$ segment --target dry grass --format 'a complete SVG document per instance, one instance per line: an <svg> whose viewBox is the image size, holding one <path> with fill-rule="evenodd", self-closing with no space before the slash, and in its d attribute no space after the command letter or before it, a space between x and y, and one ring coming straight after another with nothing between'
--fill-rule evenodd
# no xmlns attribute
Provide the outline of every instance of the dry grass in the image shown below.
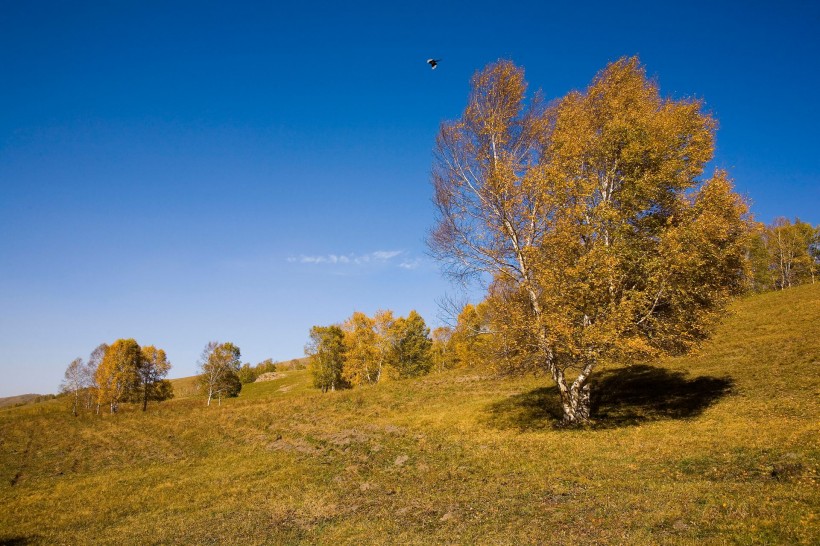
<svg viewBox="0 0 820 546"><path fill-rule="evenodd" d="M817 519L820 416L820 285L754 297L738 302L714 339L696 355L606 371L599 376L596 404L597 426L582 431L552 428L555 394L541 378L498 379L477 371L432 375L422 379L323 395L311 389L305 370L292 371L276 381L246 385L241 397L207 409L202 399L186 395L143 412L132 409L116 416L72 418L62 399L0 412L0 543L226 543L249 544L326 543L413 544L447 543L518 544L522 543L645 544L817 544L820 538Z"/></svg>

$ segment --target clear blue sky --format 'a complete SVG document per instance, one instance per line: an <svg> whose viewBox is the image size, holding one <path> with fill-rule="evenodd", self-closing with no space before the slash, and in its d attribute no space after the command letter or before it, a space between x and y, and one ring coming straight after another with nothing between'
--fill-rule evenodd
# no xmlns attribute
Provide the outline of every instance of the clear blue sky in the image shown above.
<svg viewBox="0 0 820 546"><path fill-rule="evenodd" d="M311 325L339 322L354 312L389 308L402 315L415 308L434 326L439 297L452 290L425 253L424 236L434 219L429 178L432 147L440 120L458 117L465 103L471 74L493 60L508 58L525 67L530 84L552 98L585 86L599 69L621 56L638 54L667 96L703 98L720 123L714 165L727 168L761 221L784 215L820 224L820 109L816 105L820 83L820 8L817 2L592 3L504 2L426 3L282 2L0 1L0 395L55 392L68 363L102 343L126 336L167 349L175 377L194 375L199 354L208 340L232 341L241 347L244 362L299 357ZM444 59L434 72L424 63L429 56Z"/></svg>

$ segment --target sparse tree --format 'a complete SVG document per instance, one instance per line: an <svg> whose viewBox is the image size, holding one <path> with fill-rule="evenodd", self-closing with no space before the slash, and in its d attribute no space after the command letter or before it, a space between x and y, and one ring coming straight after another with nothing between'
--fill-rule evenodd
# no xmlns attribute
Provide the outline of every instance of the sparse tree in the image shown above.
<svg viewBox="0 0 820 546"><path fill-rule="evenodd" d="M453 333L453 329L448 326L441 326L434 329L431 334L432 343L431 348L431 356L433 364L433 368L437 371L441 371L455 367L455 362L452 350L451 340Z"/></svg>
<svg viewBox="0 0 820 546"><path fill-rule="evenodd" d="M460 119L441 125L433 174L438 220L429 240L432 249L451 275L463 279L472 276L488 280L494 345L511 368L539 370L549 375L558 387L565 425L584 423L590 419L590 378L600 363L685 349L704 337L729 297L741 289L747 236L746 207L723 172L701 181L704 164L712 158L715 122L696 100L664 100L636 58L624 58L603 69L584 92L573 92L546 108L538 98L527 103L523 70L506 60L491 65L474 76L467 108Z"/></svg>
<svg viewBox="0 0 820 546"><path fill-rule="evenodd" d="M84 371L85 367L82 358L77 358L70 363L65 372L63 380L60 387L60 392L68 394L72 397L72 414L77 417L80 401L80 393L86 386L86 380Z"/></svg>
<svg viewBox="0 0 820 546"><path fill-rule="evenodd" d="M313 378L313 385L325 392L347 386L342 374L344 365L345 335L342 329L334 325L325 327L319 326L313 326L310 331L309 341L305 348L305 355L309 357L308 368Z"/></svg>
<svg viewBox="0 0 820 546"><path fill-rule="evenodd" d="M242 384L237 374L240 368L240 349L232 343L221 343L214 341L208 343L203 351L200 361L200 370L199 383L208 396L206 405L210 405L212 399L217 396L220 406L222 397L237 397L242 389Z"/></svg>
<svg viewBox="0 0 820 546"><path fill-rule="evenodd" d="M100 343L91 353L83 370L85 381L87 385L86 394L86 408L90 410L96 400L96 413L99 414L100 408L98 388L96 381L96 373L108 347L107 343Z"/></svg>

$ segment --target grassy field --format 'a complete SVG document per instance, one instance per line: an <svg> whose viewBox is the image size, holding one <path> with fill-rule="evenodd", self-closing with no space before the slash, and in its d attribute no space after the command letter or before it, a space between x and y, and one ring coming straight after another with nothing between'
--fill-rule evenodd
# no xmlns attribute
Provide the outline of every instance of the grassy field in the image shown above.
<svg viewBox="0 0 820 546"><path fill-rule="evenodd" d="M596 426L585 430L554 429L556 394L544 378L499 378L478 370L431 375L421 379L323 395L310 388L306 371L291 371L278 380L246 386L240 397L209 408L180 380L177 400L151 406L146 414L131 408L118 415L72 417L63 399L0 411L0 543L240 544L339 543L392 544L462 543L467 544L816 544L820 543L818 468L820 461L820 284L746 298L736 303L713 340L695 355L606 370L597 379Z"/></svg>

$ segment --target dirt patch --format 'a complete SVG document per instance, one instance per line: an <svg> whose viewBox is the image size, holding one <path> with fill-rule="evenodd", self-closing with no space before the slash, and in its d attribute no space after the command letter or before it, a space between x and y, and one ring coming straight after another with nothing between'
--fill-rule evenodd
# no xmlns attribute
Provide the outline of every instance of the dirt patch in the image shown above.
<svg viewBox="0 0 820 546"><path fill-rule="evenodd" d="M274 451L280 451L306 453L311 454L316 453L322 450L322 448L314 445L300 438L291 438L285 439L281 435L267 445L267 449Z"/></svg>
<svg viewBox="0 0 820 546"><path fill-rule="evenodd" d="M263 382L270 381L281 378L283 374L276 372L266 372L257 377L254 382Z"/></svg>
<svg viewBox="0 0 820 546"><path fill-rule="evenodd" d="M338 446L347 446L356 443L364 443L370 440L371 436L360 430L356 429L347 429L329 434L322 438L332 444Z"/></svg>

